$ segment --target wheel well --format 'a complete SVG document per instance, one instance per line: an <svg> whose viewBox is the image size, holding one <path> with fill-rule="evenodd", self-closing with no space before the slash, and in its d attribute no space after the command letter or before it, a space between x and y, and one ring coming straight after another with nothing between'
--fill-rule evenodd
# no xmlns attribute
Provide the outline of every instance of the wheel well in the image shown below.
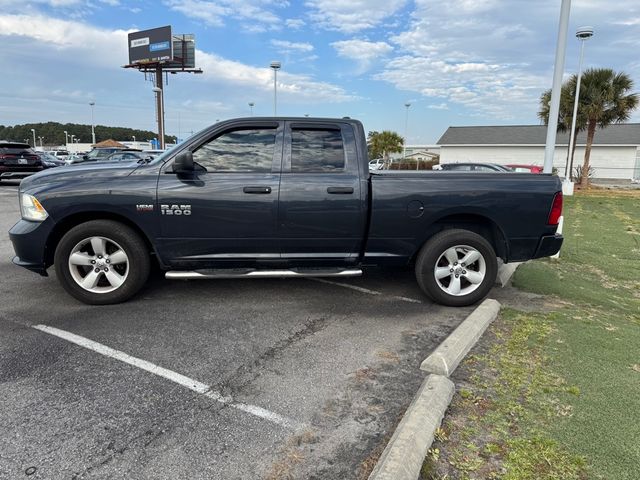
<svg viewBox="0 0 640 480"><path fill-rule="evenodd" d="M432 236L444 230L451 229L463 229L471 231L480 235L486 239L493 247L497 257L501 258L506 261L507 255L507 242L500 228L490 219L481 215L471 214L455 214L441 218L430 226L424 241L428 241ZM419 250L414 257L414 261Z"/></svg>
<svg viewBox="0 0 640 480"><path fill-rule="evenodd" d="M108 212L97 211L99 212L84 212L73 214L58 222L50 234L47 240L45 252L45 261L48 267L53 264L55 252L58 244L64 235L71 229L76 226L89 221L98 220L111 220L119 222L126 225L136 232L143 240L152 256L155 252L151 242L145 233L133 222L124 216Z"/></svg>

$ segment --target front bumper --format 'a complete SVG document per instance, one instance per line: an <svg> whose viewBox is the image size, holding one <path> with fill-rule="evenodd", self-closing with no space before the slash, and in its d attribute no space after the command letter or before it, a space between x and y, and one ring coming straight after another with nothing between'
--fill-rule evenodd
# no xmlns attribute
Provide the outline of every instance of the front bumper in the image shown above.
<svg viewBox="0 0 640 480"><path fill-rule="evenodd" d="M12 227L9 234L16 255L13 259L13 263L45 276L47 276L46 270L50 265L46 244L54 224L51 218L47 218L44 222L34 222L21 220Z"/></svg>
<svg viewBox="0 0 640 480"><path fill-rule="evenodd" d="M547 257L557 254L560 250L564 239L562 235L558 234L543 236L540 241L533 257L534 259L538 258Z"/></svg>

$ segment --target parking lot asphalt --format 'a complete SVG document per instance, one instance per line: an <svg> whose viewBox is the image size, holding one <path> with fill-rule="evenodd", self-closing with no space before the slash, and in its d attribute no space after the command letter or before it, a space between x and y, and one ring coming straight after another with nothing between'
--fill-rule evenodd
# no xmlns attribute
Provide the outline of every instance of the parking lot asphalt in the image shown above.
<svg viewBox="0 0 640 480"><path fill-rule="evenodd" d="M329 281L298 279L227 280L178 282L156 275L136 298L125 304L100 307L84 305L69 297L57 282L52 268L48 279L11 264L13 250L6 232L18 218L17 183L1 182L0 187L0 453L0 478L231 479L297 478L344 479L361 477L372 453L382 448L424 377L418 365L472 310L436 306L423 297L410 271L373 272L357 279ZM37 325L52 327L90 342L81 345L39 329ZM178 383L172 375L205 385L200 390ZM171 372L168 376L157 373L160 367Z"/></svg>

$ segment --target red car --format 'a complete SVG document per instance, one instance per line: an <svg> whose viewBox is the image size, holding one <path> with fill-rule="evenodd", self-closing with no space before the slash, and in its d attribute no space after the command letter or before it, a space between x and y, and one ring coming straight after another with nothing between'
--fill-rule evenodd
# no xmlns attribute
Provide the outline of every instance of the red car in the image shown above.
<svg viewBox="0 0 640 480"><path fill-rule="evenodd" d="M543 173L543 167L535 165L512 164L506 166L510 168L514 171L512 172L521 173L528 173L539 174Z"/></svg>

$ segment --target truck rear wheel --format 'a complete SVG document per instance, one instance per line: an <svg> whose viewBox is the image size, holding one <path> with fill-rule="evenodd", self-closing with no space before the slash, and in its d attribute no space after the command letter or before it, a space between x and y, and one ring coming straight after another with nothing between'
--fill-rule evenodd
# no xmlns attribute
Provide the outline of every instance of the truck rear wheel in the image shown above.
<svg viewBox="0 0 640 480"><path fill-rule="evenodd" d="M471 231L459 229L449 229L441 232L433 236L422 248L416 260L415 271L418 283L424 293L437 303L449 306L466 306L474 304L481 300L488 294L495 282L497 271L497 258L492 246L481 236Z"/></svg>
<svg viewBox="0 0 640 480"><path fill-rule="evenodd" d="M137 293L145 283L149 275L150 265L149 252L144 242L137 233L127 226L115 221L107 220L95 220L78 225L65 234L57 246L54 259L56 275L66 291L77 299L87 304L104 305L124 302Z"/></svg>

